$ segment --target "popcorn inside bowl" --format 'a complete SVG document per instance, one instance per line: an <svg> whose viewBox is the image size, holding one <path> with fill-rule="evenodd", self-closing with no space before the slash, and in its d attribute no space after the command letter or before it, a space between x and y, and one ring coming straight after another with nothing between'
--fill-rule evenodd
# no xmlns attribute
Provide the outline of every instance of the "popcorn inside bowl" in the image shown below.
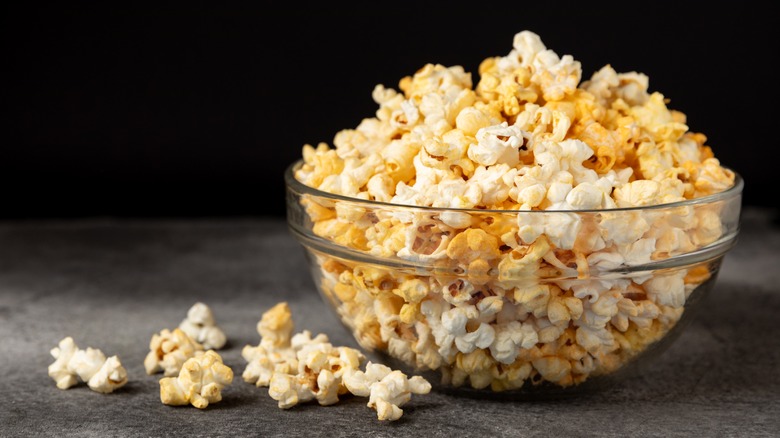
<svg viewBox="0 0 780 438"><path fill-rule="evenodd" d="M648 77L636 72L618 74L608 65L582 83L580 62L547 49L536 34L526 31L517 34L509 55L483 60L476 88L463 68L429 64L399 82L400 92L378 85L372 94L380 109L355 129L338 132L333 147L304 145L302 162L288 170L288 222L309 253L317 285L364 348L383 353L415 369L439 371L445 384L503 391L544 384L566 388L623 368L678 326L692 300L711 286L723 256L733 243L738 229L741 180L715 158L703 135L689 131L684 114L667 108L663 94L648 91Z"/></svg>

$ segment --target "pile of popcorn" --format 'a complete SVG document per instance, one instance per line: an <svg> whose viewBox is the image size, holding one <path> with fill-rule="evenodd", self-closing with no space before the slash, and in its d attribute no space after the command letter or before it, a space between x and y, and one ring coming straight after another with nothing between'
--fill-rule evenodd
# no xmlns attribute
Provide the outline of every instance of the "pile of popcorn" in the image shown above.
<svg viewBox="0 0 780 438"><path fill-rule="evenodd" d="M702 134L690 132L683 113L668 109L663 94L648 91L648 77L639 73L617 73L609 64L581 83L581 65L569 55L559 56L530 31L518 32L508 55L483 60L476 88L463 68L429 64L399 82L400 92L377 85L372 94L379 108L374 116L336 134L333 149L325 144L303 146L303 164L295 172L295 179L312 188L374 204L362 204L304 195L301 200L316 235L348 249L411 268L402 270L315 253L321 290L335 302L341 316L364 348L385 352L419 370L439 370L446 384L502 391L545 382L565 388L617 370L664 335L679 321L689 295L712 275L707 263L663 272L646 270L624 275L601 275L698 250L718 240L723 231L717 206L685 204L662 209L617 210L680 202L721 192L734 184L735 174L718 163ZM392 205L445 208L449 210L397 209Z"/></svg>
<svg viewBox="0 0 780 438"><path fill-rule="evenodd" d="M259 387L269 387L269 395L278 402L279 408L288 409L300 403L315 400L321 405L325 406L337 403L340 395L350 393L356 396L369 397L367 406L377 411L378 420L397 421L403 414L402 406L411 399L411 394L428 394L431 389L431 384L419 376L408 377L401 372L380 364L368 362L364 371L359 370L366 357L360 352L352 348L332 345L326 335L322 334L312 337L308 330L293 335L294 327L290 310L286 302L281 302L263 314L257 328L262 340L258 346L245 346L241 354L248 363L243 375L244 380Z"/></svg>
<svg viewBox="0 0 780 438"><path fill-rule="evenodd" d="M293 335L292 315L287 302L281 302L263 314L256 327L262 341L256 346L246 345L241 353L247 363L242 379L259 387L269 387L268 395L278 402L279 408L288 409L300 403L315 400L321 405L330 405L339 402L339 395L350 393L356 396L369 397L368 407L376 410L378 420L399 420L403 414L402 406L411 400L412 394L428 394L431 389L430 383L420 376L408 377L401 372L380 364L368 362L364 371L359 368L366 360L362 353L352 348L333 346L324 333L313 337L308 330ZM152 336L144 363L147 374L165 373L159 382L161 403L174 406L191 405L201 410L222 400L222 390L233 382L233 372L214 349L224 348L227 336L216 323L210 308L202 303L195 303L185 318L175 330L164 329ZM127 372L116 355L108 358L98 349L80 350L71 337L65 337L51 353L55 360L48 368L49 375L60 389L69 389L81 379L94 391L108 394L128 383Z"/></svg>

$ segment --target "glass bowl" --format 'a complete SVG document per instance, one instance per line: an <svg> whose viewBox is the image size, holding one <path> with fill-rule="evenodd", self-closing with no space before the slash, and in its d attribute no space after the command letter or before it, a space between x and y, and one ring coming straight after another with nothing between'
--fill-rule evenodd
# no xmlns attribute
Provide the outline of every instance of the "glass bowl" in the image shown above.
<svg viewBox="0 0 780 438"><path fill-rule="evenodd" d="M605 387L638 370L670 345L693 315L699 301L713 288L724 255L734 246L738 234L743 182L738 174L732 188L714 195L681 202L633 208L567 211L522 211L433 208L390 204L345 197L313 189L296 180L293 173L303 164L298 160L285 171L288 228L304 248L317 289L371 359L428 379L438 391L517 398L576 394Z"/></svg>

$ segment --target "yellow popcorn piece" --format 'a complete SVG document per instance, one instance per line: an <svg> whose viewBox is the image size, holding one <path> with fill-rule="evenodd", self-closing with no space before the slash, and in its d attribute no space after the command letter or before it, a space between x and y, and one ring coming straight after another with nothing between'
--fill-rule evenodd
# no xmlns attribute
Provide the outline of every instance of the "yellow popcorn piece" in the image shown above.
<svg viewBox="0 0 780 438"><path fill-rule="evenodd" d="M221 356L212 349L197 357L188 359L183 365L177 377L166 377L160 380L160 397L163 404L177 406L190 404L199 409L205 409L209 404L213 404L222 400L221 390L231 383L233 378L233 372L228 366L224 365Z"/></svg>
<svg viewBox="0 0 780 438"><path fill-rule="evenodd" d="M497 258L500 253L498 249L498 239L490 235L481 229L469 229L455 236L450 242L447 248L447 255L451 258L466 263L471 263L478 260L491 260Z"/></svg>
<svg viewBox="0 0 780 438"><path fill-rule="evenodd" d="M189 359L195 357L198 353L202 353L204 349L202 345L191 338L180 328L177 328L172 331L168 329L163 329L158 333L153 335L149 345L150 350L144 360L144 364L147 374L154 374L162 371L165 376L176 376L179 372L183 364Z"/></svg>

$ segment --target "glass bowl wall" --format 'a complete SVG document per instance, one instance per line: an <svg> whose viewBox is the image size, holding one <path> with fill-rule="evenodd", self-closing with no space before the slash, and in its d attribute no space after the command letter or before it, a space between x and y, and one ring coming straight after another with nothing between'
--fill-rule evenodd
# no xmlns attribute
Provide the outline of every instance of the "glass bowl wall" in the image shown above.
<svg viewBox="0 0 780 438"><path fill-rule="evenodd" d="M285 170L288 227L305 250L311 275L321 295L372 359L427 378L440 390L515 397L577 393L610 385L650 361L673 341L690 319L700 299L713 288L723 256L734 245L738 233L742 186L739 174L733 187L719 194L683 202L637 208L585 211L527 211L444 209L397 205L342 197L307 187L293 177L300 161Z"/></svg>

